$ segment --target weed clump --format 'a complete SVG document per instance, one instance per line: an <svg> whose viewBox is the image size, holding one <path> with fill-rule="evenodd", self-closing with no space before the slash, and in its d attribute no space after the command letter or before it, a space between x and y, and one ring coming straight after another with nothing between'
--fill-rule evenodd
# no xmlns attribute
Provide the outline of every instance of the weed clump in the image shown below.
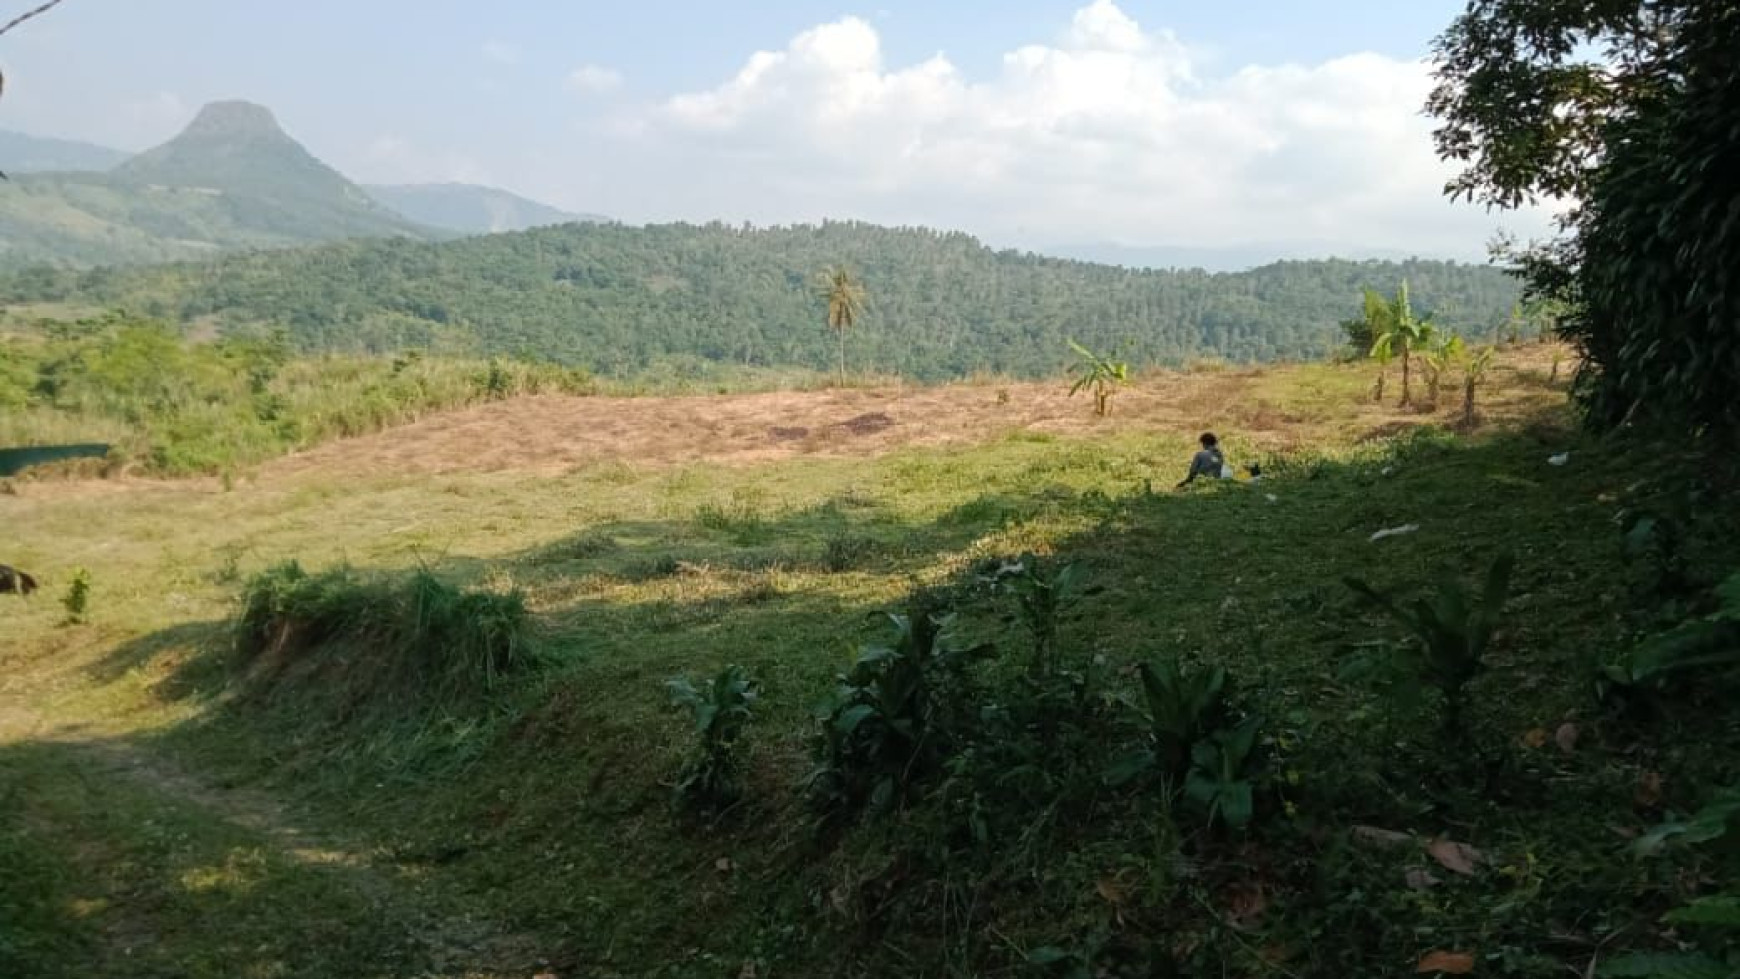
<svg viewBox="0 0 1740 979"><path fill-rule="evenodd" d="M685 675L666 682L672 706L689 712L697 741L674 786L674 800L679 806L699 811L722 812L740 799L742 790L741 779L742 762L739 747L743 731L753 716L753 707L759 695L758 686L740 666L729 665L716 677L697 684Z"/></svg>
<svg viewBox="0 0 1740 979"><path fill-rule="evenodd" d="M311 575L294 560L272 567L247 582L236 635L237 651L243 663L273 671L294 668L341 671L359 697L412 694L451 700L489 690L511 676L531 672L541 661L522 593L517 590L503 594L457 588L423 568L402 579L364 576L344 566Z"/></svg>

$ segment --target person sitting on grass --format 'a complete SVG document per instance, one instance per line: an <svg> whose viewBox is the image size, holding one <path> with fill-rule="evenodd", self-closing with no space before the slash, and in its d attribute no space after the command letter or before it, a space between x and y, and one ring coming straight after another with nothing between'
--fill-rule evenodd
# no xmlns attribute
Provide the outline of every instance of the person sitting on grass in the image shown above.
<svg viewBox="0 0 1740 979"><path fill-rule="evenodd" d="M1218 479L1223 478L1229 474L1224 455L1218 446L1218 438L1212 433L1204 433L1199 440L1202 447L1193 457L1187 477L1177 487L1182 488L1199 478Z"/></svg>

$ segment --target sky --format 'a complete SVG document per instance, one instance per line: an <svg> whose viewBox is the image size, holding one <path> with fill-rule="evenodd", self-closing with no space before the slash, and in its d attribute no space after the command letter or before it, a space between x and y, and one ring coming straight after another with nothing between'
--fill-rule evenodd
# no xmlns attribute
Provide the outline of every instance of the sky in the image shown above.
<svg viewBox="0 0 1740 979"><path fill-rule="evenodd" d="M1030 248L1095 243L1216 248L1280 242L1480 260L1498 228L1529 238L1547 230L1540 211L1497 214L1441 196L1452 168L1436 159L1421 106L1430 87L1429 43L1462 10L1462 0L1003 0L769 0L753 3L568 0L302 0L296 4L205 0L71 0L0 40L6 83L0 127L139 150L172 137L206 101L241 97L270 106L288 131L321 158L361 182L486 182L565 208L634 222L714 219L772 224L844 218L965 230L996 244ZM6 19L31 4L0 0Z"/></svg>

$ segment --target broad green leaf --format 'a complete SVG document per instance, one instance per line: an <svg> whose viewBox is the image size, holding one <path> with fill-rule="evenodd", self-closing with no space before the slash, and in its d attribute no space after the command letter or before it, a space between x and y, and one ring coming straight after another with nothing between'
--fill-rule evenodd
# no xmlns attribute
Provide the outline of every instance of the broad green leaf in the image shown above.
<svg viewBox="0 0 1740 979"><path fill-rule="evenodd" d="M1600 965L1598 975L1604 979L1734 979L1736 974L1734 966L1700 953L1635 953L1608 960Z"/></svg>
<svg viewBox="0 0 1740 979"><path fill-rule="evenodd" d="M1142 749L1123 754L1114 759L1104 772L1102 778L1105 784L1114 787L1122 786L1145 774L1154 770L1158 764L1158 759L1152 750Z"/></svg>
<svg viewBox="0 0 1740 979"><path fill-rule="evenodd" d="M870 705L858 704L847 708L837 713L833 720L833 727L841 734L850 735L867 719L877 713L876 708Z"/></svg>
<svg viewBox="0 0 1740 979"><path fill-rule="evenodd" d="M1740 928L1740 895L1714 895L1699 899L1684 907L1668 912L1661 920L1671 924L1702 925L1729 928Z"/></svg>

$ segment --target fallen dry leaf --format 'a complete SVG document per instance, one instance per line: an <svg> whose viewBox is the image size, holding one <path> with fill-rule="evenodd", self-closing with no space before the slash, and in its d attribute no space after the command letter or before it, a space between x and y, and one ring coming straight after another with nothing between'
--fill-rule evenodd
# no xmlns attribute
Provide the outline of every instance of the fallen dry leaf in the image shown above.
<svg viewBox="0 0 1740 979"><path fill-rule="evenodd" d="M715 863L716 870L723 873L731 871L734 866L733 861L728 857L721 857Z"/></svg>
<svg viewBox="0 0 1740 979"><path fill-rule="evenodd" d="M1439 838L1430 843L1427 848L1429 854L1444 868L1454 873L1465 876L1473 876L1477 870L1477 865L1485 860L1482 853L1469 845Z"/></svg>
<svg viewBox="0 0 1740 979"><path fill-rule="evenodd" d="M1117 906L1124 902L1125 896L1121 886L1114 878L1101 878L1095 886L1097 892L1107 903Z"/></svg>
<svg viewBox="0 0 1740 979"><path fill-rule="evenodd" d="M1416 973L1435 973L1453 975L1463 975L1471 973L1474 968L1474 960L1472 955L1466 953L1439 951L1433 951L1425 956L1419 961Z"/></svg>
<svg viewBox="0 0 1740 979"><path fill-rule="evenodd" d="M1430 872L1422 868L1411 868L1405 872L1405 880L1409 888L1415 890L1426 890L1441 884L1441 880Z"/></svg>
<svg viewBox="0 0 1740 979"><path fill-rule="evenodd" d="M1414 842L1414 837L1409 834L1370 826L1358 825L1353 827L1352 834L1355 841L1383 847L1396 847L1409 845Z"/></svg>
<svg viewBox="0 0 1740 979"><path fill-rule="evenodd" d="M1522 738L1523 745L1531 749L1538 749L1544 746L1549 736L1545 729L1537 727L1528 731Z"/></svg>
<svg viewBox="0 0 1740 979"><path fill-rule="evenodd" d="M1580 731L1577 725L1567 721L1555 731L1554 740L1560 751L1568 755L1575 752L1580 735Z"/></svg>
<svg viewBox="0 0 1740 979"><path fill-rule="evenodd" d="M1246 930L1254 926L1267 909L1267 898L1260 883L1247 883L1233 886L1227 893L1228 908L1227 915L1228 923L1240 930Z"/></svg>
<svg viewBox="0 0 1740 979"><path fill-rule="evenodd" d="M1645 771L1640 774L1634 797L1634 801L1638 807L1646 809L1654 808L1660 803L1663 792L1663 780L1660 772L1650 771Z"/></svg>

